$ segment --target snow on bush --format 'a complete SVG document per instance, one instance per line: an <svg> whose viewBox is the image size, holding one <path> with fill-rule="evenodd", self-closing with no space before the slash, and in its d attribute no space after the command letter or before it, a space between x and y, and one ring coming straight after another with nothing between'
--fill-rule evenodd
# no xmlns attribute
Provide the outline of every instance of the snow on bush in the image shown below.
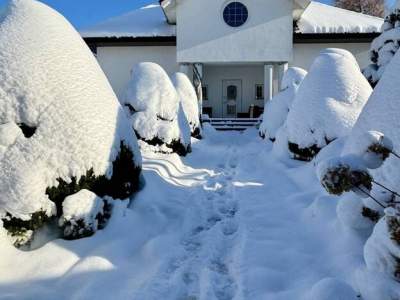
<svg viewBox="0 0 400 300"><path fill-rule="evenodd" d="M197 95L195 90L189 78L183 73L177 72L172 77L172 81L175 87L181 102L185 116L189 123L191 131L191 135L196 138L201 138L201 126L199 116L199 107Z"/></svg>
<svg viewBox="0 0 400 300"><path fill-rule="evenodd" d="M335 139L349 134L372 91L371 87L360 71L359 67L353 55L349 51L338 49L326 49L321 52L312 65L308 74L300 86L287 118L289 149L296 159L309 161L325 146Z"/></svg>
<svg viewBox="0 0 400 300"><path fill-rule="evenodd" d="M305 77L307 73L304 69L298 68L293 67L288 69L284 75L282 80L281 87L281 92L274 96L274 98L266 103L265 110L263 117L263 121L260 126L260 134L263 138L267 138L273 141L275 140L277 131L284 123L286 119L291 106L293 100L297 92L299 86Z"/></svg>
<svg viewBox="0 0 400 300"><path fill-rule="evenodd" d="M186 155L190 150L190 128L189 133L181 130L185 115L179 112L179 96L169 77L163 69L158 64L147 62L136 64L133 68L130 81L127 88L124 99L122 99L122 103L126 108L138 138L153 146L160 146L164 145L180 155Z"/></svg>
<svg viewBox="0 0 400 300"><path fill-rule="evenodd" d="M343 155L365 152L365 148L370 144L378 144L383 146L384 152L381 157L385 158L390 150L390 156L386 159L381 167L375 170L370 170L375 182L376 181L393 191L399 192L400 180L400 159L394 154L399 151L400 147L400 109L398 97L400 93L400 78L398 75L400 72L400 55L398 52L389 65L359 117L348 139L343 151ZM389 202L393 199L393 195L379 185L373 184L372 195L382 202ZM378 159L378 164L382 163L382 159Z"/></svg>
<svg viewBox="0 0 400 300"><path fill-rule="evenodd" d="M337 216L341 223L346 227L358 230L369 229L373 227L379 219L380 217L379 213L368 208L364 204L363 200L356 194L351 192L343 195L340 199L336 208Z"/></svg>
<svg viewBox="0 0 400 300"><path fill-rule="evenodd" d="M0 19L0 210L4 227L14 236L34 231L54 215L61 216L62 210L62 203L66 197L79 191L83 186L100 196L108 195L117 198L126 199L138 188L141 160L136 139L123 110L93 55L79 35L63 17L42 3L32 0L11 0Z"/></svg>
<svg viewBox="0 0 400 300"><path fill-rule="evenodd" d="M59 224L63 229L64 238L69 239L75 239L90 236L97 231L104 221L105 217L105 201L92 192L84 189L70 196L66 197L62 205L63 209L63 214L59 220Z"/></svg>
<svg viewBox="0 0 400 300"><path fill-rule="evenodd" d="M386 68L400 47L400 2L398 2L385 18L381 35L374 39L371 45L370 56L371 64L363 70L365 76L374 88L382 76Z"/></svg>
<svg viewBox="0 0 400 300"><path fill-rule="evenodd" d="M392 207L385 209L385 217L382 218L375 227L373 232L366 244L364 250L364 255L367 267L370 271L374 271L384 273L399 281L400 281L400 210Z"/></svg>
<svg viewBox="0 0 400 300"><path fill-rule="evenodd" d="M369 193L372 188L372 178L362 161L357 156L347 155L349 156L332 158L322 162L317 166L317 175L322 185L327 191L329 193L335 195L341 195L346 192L352 191L363 197L368 197Z"/></svg>

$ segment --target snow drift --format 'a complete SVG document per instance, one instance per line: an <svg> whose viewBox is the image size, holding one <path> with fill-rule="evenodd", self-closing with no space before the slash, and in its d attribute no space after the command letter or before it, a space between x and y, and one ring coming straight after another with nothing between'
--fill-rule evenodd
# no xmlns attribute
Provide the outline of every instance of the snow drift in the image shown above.
<svg viewBox="0 0 400 300"><path fill-rule="evenodd" d="M184 113L189 123L191 130L191 135L196 138L201 138L201 128L199 116L199 106L197 97L196 92L189 78L183 73L177 72L172 77L172 81L175 87L181 102Z"/></svg>
<svg viewBox="0 0 400 300"><path fill-rule="evenodd" d="M296 159L311 160L319 150L335 139L349 134L372 91L371 87L362 74L354 57L350 52L340 49L326 49L321 52L312 65L308 74L300 86L287 118L287 126L290 151L294 153Z"/></svg>
<svg viewBox="0 0 400 300"><path fill-rule="evenodd" d="M283 125L286 119L292 103L294 98L301 83L304 79L307 73L306 71L300 68L292 67L287 70L283 77L281 85L281 92L276 95L272 100L266 103L263 117L263 121L260 126L260 135L273 141L275 140L278 129Z"/></svg>
<svg viewBox="0 0 400 300"><path fill-rule="evenodd" d="M137 64L133 67L130 81L126 90L124 99L121 100L126 109L138 138L151 145L156 146L165 146L171 150L181 155L186 155L190 150L190 130L189 125L182 108L182 112L180 112L180 103L179 96L169 77L163 69L158 64L147 62Z"/></svg>
<svg viewBox="0 0 400 300"><path fill-rule="evenodd" d="M136 139L123 110L95 58L79 35L67 21L59 14L40 2L29 0L12 0L0 17L0 114L0 216L3 220L4 227L15 232L28 231L38 228L49 216L62 214L62 202L66 196L76 193L84 186L101 197L106 195L126 199L137 189L141 163L141 158Z"/></svg>

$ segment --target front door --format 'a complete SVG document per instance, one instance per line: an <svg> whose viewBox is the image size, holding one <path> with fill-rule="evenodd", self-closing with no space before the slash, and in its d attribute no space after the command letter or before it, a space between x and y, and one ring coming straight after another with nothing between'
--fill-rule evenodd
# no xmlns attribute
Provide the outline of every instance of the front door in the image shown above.
<svg viewBox="0 0 400 300"><path fill-rule="evenodd" d="M236 118L239 111L240 111L242 103L242 80L223 80L223 85L222 106L223 118Z"/></svg>

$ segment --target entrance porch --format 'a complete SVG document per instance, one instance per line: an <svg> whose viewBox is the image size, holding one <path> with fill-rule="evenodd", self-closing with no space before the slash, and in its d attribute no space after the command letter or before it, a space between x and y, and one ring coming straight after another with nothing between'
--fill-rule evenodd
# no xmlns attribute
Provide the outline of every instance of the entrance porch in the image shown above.
<svg viewBox="0 0 400 300"><path fill-rule="evenodd" d="M265 63L243 64L237 63L235 64L181 64L181 72L186 73L189 77L193 77L195 86L201 82L201 92L199 93L199 103L203 113L214 119L257 119L263 112L265 103L271 99L279 90L281 79L287 67L287 63Z"/></svg>

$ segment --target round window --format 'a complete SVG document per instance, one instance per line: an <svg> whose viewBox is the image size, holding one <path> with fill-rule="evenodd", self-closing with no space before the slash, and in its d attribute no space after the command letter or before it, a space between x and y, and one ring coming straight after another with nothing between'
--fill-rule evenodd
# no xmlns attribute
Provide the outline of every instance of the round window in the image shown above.
<svg viewBox="0 0 400 300"><path fill-rule="evenodd" d="M234 27L238 27L242 25L247 21L248 17L248 11L247 7L243 4L239 2L230 2L225 8L223 12L223 16L224 20L229 26Z"/></svg>

